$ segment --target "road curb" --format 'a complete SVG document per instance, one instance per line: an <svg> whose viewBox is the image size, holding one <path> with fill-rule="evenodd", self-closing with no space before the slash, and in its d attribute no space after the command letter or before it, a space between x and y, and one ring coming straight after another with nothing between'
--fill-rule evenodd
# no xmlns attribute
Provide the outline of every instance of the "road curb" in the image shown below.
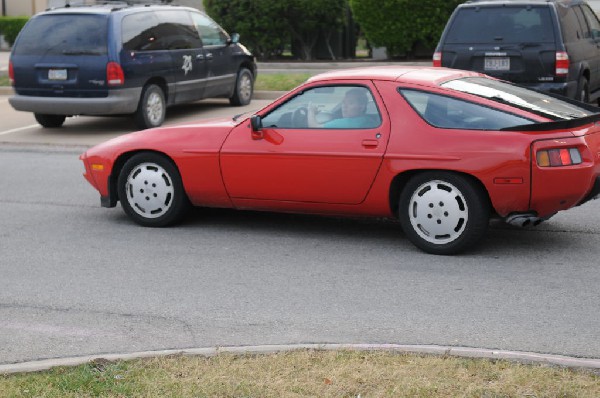
<svg viewBox="0 0 600 398"><path fill-rule="evenodd" d="M0 95L12 95L14 92L12 87L10 86L0 86Z"/></svg>
<svg viewBox="0 0 600 398"><path fill-rule="evenodd" d="M0 374L7 374L37 372L61 366L76 366L100 359L112 361L171 356L171 355L200 356L210 357L222 353L228 353L240 355L247 354L268 354L301 350L322 350L329 351L342 350L365 351L382 351L470 358L497 359L526 363L538 363L573 368L600 369L600 359L570 357L561 355L514 351L497 350L463 347L428 345L367 344L292 344L285 345L230 346L164 350L98 355L93 355L59 358L0 365Z"/></svg>

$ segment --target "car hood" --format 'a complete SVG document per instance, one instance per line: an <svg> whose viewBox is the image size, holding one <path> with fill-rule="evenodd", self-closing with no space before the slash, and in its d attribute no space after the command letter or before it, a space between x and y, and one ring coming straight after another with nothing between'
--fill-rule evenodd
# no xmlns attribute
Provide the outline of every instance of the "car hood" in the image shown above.
<svg viewBox="0 0 600 398"><path fill-rule="evenodd" d="M201 151L205 152L218 151L226 137L233 128L248 119L239 119L235 121L231 118L212 118L190 123L172 126L168 126L134 132L117 137L97 145L87 150L81 157L98 156L109 159L118 157L121 153L143 150L151 150L168 154L172 154L193 151Z"/></svg>

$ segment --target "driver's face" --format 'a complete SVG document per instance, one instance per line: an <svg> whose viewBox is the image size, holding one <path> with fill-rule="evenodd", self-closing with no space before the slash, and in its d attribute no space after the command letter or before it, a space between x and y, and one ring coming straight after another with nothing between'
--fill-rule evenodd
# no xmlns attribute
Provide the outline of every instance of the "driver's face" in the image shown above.
<svg viewBox="0 0 600 398"><path fill-rule="evenodd" d="M342 103L342 116L345 118L361 116L365 111L365 107L364 105L357 96L351 95L346 95Z"/></svg>

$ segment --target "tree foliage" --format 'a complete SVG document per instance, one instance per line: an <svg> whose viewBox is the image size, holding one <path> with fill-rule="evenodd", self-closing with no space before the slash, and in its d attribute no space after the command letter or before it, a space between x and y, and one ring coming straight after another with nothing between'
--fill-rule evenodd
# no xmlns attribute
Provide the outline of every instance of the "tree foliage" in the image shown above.
<svg viewBox="0 0 600 398"><path fill-rule="evenodd" d="M7 43L12 46L18 35L21 30L26 23L30 19L27 17L16 17L4 16L0 18L0 35L3 35Z"/></svg>
<svg viewBox="0 0 600 398"><path fill-rule="evenodd" d="M297 42L301 50L300 56L304 59L310 59L313 53L313 49L320 37L327 41L331 34L343 27L347 0L205 0L205 9L209 15L230 32L235 32L239 33L244 43L249 46L256 55L262 58L267 58L281 51L282 47L292 41Z"/></svg>
<svg viewBox="0 0 600 398"><path fill-rule="evenodd" d="M464 0L349 0L353 15L371 44L376 47L386 47L389 55L412 54L416 45L421 44L429 48L434 48L453 10Z"/></svg>

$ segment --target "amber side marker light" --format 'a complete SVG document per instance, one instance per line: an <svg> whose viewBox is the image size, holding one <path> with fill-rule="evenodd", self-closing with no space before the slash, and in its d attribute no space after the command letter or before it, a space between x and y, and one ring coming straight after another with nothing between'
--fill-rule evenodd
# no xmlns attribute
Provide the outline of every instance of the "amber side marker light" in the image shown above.
<svg viewBox="0 0 600 398"><path fill-rule="evenodd" d="M560 149L541 150L537 152L536 157L538 166L543 167L555 167L575 165L582 163L581 153L575 148L562 148Z"/></svg>
<svg viewBox="0 0 600 398"><path fill-rule="evenodd" d="M104 169L104 165L100 164L92 164L91 167L92 170L97 171L103 171Z"/></svg>

